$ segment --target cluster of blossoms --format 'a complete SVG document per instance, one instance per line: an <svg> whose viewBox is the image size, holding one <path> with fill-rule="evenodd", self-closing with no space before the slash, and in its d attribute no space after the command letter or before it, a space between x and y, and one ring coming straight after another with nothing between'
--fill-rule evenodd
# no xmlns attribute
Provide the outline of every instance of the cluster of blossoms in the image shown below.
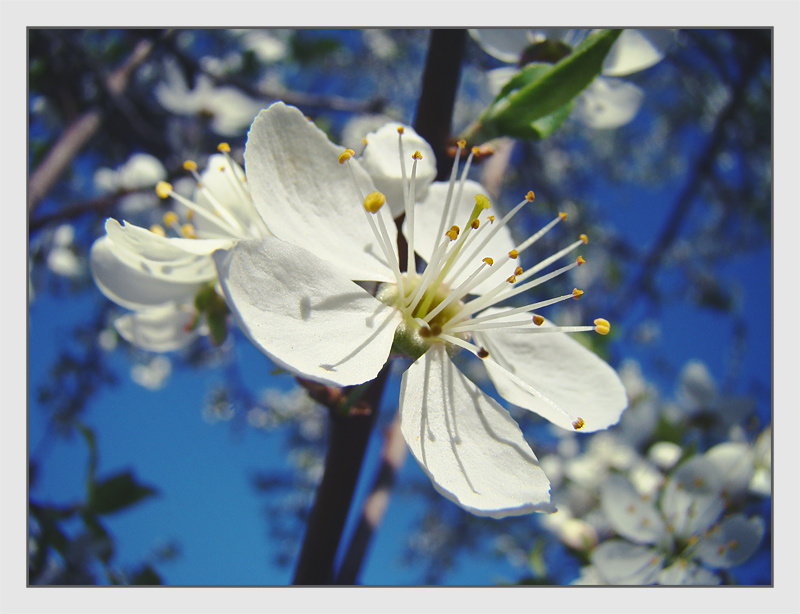
<svg viewBox="0 0 800 614"><path fill-rule="evenodd" d="M466 179L474 151L469 155L459 178L458 168L464 143L459 144L449 182L433 182L435 163L430 147L410 129L394 123L369 135L361 160L330 142L298 109L277 102L257 116L250 129L245 152L246 182L228 155L210 163L192 202L160 183L159 195L174 197L196 215L195 238L159 236L153 232L108 220L107 235L92 248L93 271L100 287L113 301L136 310L140 321L165 299L168 286L172 306L218 279L227 306L248 338L277 364L305 378L332 386L354 386L373 380L391 356L403 355L414 361L402 377L399 407L403 434L413 454L440 493L475 514L496 517L553 510L548 479L509 412L467 378L451 359L461 349L479 357L499 394L509 402L539 414L561 428L591 432L617 423L628 402L625 391L613 368L566 333L588 331L607 334L611 325L601 318L586 326L557 327L537 312L552 304L580 297L581 291L512 308L502 303L586 262L581 256L550 273L539 273L588 242L585 235L525 271L518 264L519 255L567 217L562 213L535 234L516 244L508 228L515 213L535 200L532 192L502 218L489 215L490 203L479 184ZM393 218L403 213L408 256L402 264L398 252L398 231ZM147 304L122 295L123 288L148 296ZM214 179L232 200L223 201L209 185ZM137 286L125 278L132 275L142 283Z"/></svg>
<svg viewBox="0 0 800 614"><path fill-rule="evenodd" d="M731 404L745 405L745 399L731 399L714 411L718 419L701 421L702 433L694 423L700 401L706 407L715 407L714 384L701 362L689 361L681 373L674 403L659 399L655 388L643 380L637 364L627 360L619 370L632 404L614 432L596 433L582 452L575 439L568 434L560 439L556 450L541 457L541 463L556 489L554 499L559 512L541 518L541 524L586 563L575 584L608 584L715 585L726 581L725 571L749 559L761 545L767 527L762 516L752 514L762 497L770 495L771 469L771 428L751 434L742 427L750 413L741 411L722 433L719 425ZM524 540L507 534L501 544L504 552L526 564ZM684 442L718 442L703 453L692 453L689 445L661 439L662 432Z"/></svg>

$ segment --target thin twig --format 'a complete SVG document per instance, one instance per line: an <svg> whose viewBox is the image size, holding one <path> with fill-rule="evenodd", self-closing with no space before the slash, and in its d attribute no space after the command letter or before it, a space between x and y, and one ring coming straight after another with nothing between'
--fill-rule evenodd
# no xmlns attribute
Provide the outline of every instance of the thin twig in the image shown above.
<svg viewBox="0 0 800 614"><path fill-rule="evenodd" d="M76 119L63 133L31 175L29 181L28 202L29 212L33 211L40 202L47 194L75 156L97 132L106 117L104 111L98 107L93 107ZM134 70L145 61L156 45L152 40L147 39L139 42L124 63L108 76L105 86L112 96L120 96L126 88Z"/></svg>

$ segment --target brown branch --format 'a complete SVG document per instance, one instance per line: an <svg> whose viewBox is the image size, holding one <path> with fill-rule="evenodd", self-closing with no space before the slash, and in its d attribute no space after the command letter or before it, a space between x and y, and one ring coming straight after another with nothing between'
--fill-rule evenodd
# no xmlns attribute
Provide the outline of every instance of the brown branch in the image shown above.
<svg viewBox="0 0 800 614"><path fill-rule="evenodd" d="M72 123L62 134L43 160L32 173L29 179L28 200L29 212L33 211L50 190L77 154L97 132L106 117L104 111L98 107L92 107ZM124 63L108 76L105 84L108 91L112 96L119 96L124 92L134 70L145 61L155 47L155 43L150 40L141 40Z"/></svg>
<svg viewBox="0 0 800 614"><path fill-rule="evenodd" d="M343 391L300 380L311 396L319 402L326 402L330 410L329 437L324 473L316 494L315 501L309 517L303 544L297 565L293 585L327 585L333 583L335 558L360 472L364 456L389 370L388 362L376 378L368 386L363 395L345 416L342 411L342 405L347 402L348 390Z"/></svg>
<svg viewBox="0 0 800 614"><path fill-rule="evenodd" d="M372 536L380 525L385 514L396 477L403 465L407 456L408 450L401 431L399 413L384 434L384 443L380 468L363 508L359 521L335 580L335 584L346 585L356 584L361 567Z"/></svg>

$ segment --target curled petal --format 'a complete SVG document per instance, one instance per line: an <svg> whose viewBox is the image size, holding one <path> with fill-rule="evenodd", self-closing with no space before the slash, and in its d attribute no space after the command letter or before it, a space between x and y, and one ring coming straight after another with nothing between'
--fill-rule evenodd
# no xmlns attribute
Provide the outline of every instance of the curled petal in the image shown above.
<svg viewBox="0 0 800 614"><path fill-rule="evenodd" d="M438 491L453 502L477 515L499 518L539 511L556 511L550 501L549 482L516 423L507 411L480 390L455 367L442 344L435 344L413 364L403 376L400 395L401 431L413 454Z"/></svg>
<svg viewBox="0 0 800 614"><path fill-rule="evenodd" d="M216 276L213 260L208 256L217 249L230 247L236 240L221 240L213 239L203 240L162 237L148 230L126 222L121 225L117 220L109 218L105 225L107 235L116 256L131 267L165 281L196 282L208 281Z"/></svg>
<svg viewBox="0 0 800 614"><path fill-rule="evenodd" d="M261 112L254 121L248 134L245 157L248 182L255 206L271 232L282 240L302 247L337 267L351 280L393 281L394 276L371 229L363 208L363 196L376 190L369 176L354 158L348 162L359 186L354 185L349 170L337 160L343 150L332 144L324 133L311 122L296 108L277 102ZM385 207L374 215L383 215L392 245L396 243L396 229Z"/></svg>
<svg viewBox="0 0 800 614"><path fill-rule="evenodd" d="M201 283L178 280L170 281L156 277L151 272L141 268L135 268L120 258L110 239L106 236L95 241L90 252L90 266L93 277L98 287L105 296L120 306L133 310L138 310L174 302L190 302L201 287Z"/></svg>
<svg viewBox="0 0 800 614"><path fill-rule="evenodd" d="M624 387L616 373L605 361L565 333L533 334L518 333L512 329L494 329L473 334L477 343L489 351L490 359L484 361L488 374L501 396L513 404L531 410L557 425L572 431L574 419L582 418L585 424L580 431L589 432L604 429L618 422L628 403ZM498 312L502 309L491 308L484 311L481 315ZM553 326L545 320L543 326Z"/></svg>
<svg viewBox="0 0 800 614"><path fill-rule="evenodd" d="M397 326L403 320L400 312L383 304L343 275L338 268L321 260L308 251L273 237L260 240L241 241L228 252L217 251L214 256L227 303L239 325L251 341L279 365L312 380L330 385L343 386L363 383L374 378L388 358Z"/></svg>

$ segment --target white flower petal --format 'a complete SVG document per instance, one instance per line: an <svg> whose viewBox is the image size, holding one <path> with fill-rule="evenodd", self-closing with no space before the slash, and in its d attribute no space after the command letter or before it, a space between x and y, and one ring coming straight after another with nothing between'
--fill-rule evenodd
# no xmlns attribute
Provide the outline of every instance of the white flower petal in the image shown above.
<svg viewBox="0 0 800 614"><path fill-rule="evenodd" d="M670 586L683 585L719 585L722 581L717 575L693 562L689 562L684 559L679 559L659 574L658 584Z"/></svg>
<svg viewBox="0 0 800 614"><path fill-rule="evenodd" d="M189 330L190 325L194 317L193 311L188 309L184 310L175 304L131 313L118 317L113 324L122 337L135 346L148 351L159 352L167 352L179 349L187 345L199 335L199 329Z"/></svg>
<svg viewBox="0 0 800 614"><path fill-rule="evenodd" d="M214 250L231 246L236 240L205 240L176 238L172 239L160 236L148 230L129 223L120 224L117 220L110 218L105 223L106 233L116 256L132 268L160 280L193 283L207 281L216 278L216 271L213 261L209 256Z"/></svg>
<svg viewBox="0 0 800 614"><path fill-rule="evenodd" d="M573 115L578 121L591 128L598 129L610 129L617 128L630 122L636 116L644 98L644 91L632 83L623 80L597 77L576 100Z"/></svg>
<svg viewBox="0 0 800 614"><path fill-rule="evenodd" d="M361 164L371 177L377 189L385 195L393 217L399 217L404 211L405 204L403 188L402 171L399 154L399 137L397 129L402 126L404 130L402 139L407 177L410 180L413 160L411 156L418 150L422 155L422 159L418 161L415 179L415 200L418 202L424 198L431 183L436 178L437 170L435 154L430 145L410 127L396 122L389 122L376 131L366 135L367 144L360 159Z"/></svg>
<svg viewBox="0 0 800 614"><path fill-rule="evenodd" d="M334 265L352 280L393 281L394 276L365 217L362 199L351 180L348 169L337 162L342 150L331 143L324 134L297 109L279 102L260 112L249 131L245 153L245 167L254 204L272 233L279 238L307 249L320 258ZM355 159L348 161L364 194L375 191L372 180ZM383 215L392 243L396 241L396 228L386 207L376 214Z"/></svg>
<svg viewBox="0 0 800 614"><path fill-rule="evenodd" d="M403 318L400 312L383 304L345 277L337 267L321 260L308 251L273 237L260 240L241 241L228 252L217 251L214 256L227 303L245 334L277 364L310 379L330 385L343 386L363 383L374 378L388 359L396 328Z"/></svg>
<svg viewBox="0 0 800 614"><path fill-rule="evenodd" d="M517 63L526 47L532 43L528 29L491 28L485 29L469 29L470 36L479 44L482 49L494 57L508 63Z"/></svg>
<svg viewBox="0 0 800 614"><path fill-rule="evenodd" d="M617 40L604 60L602 74L610 76L623 76L643 70L654 65L662 60L668 47L675 40L675 31L670 29L625 29Z"/></svg>
<svg viewBox="0 0 800 614"><path fill-rule="evenodd" d="M132 267L118 257L117 252L108 237L102 237L94 242L90 252L90 266L95 282L104 295L117 304L128 309L137 310L161 305L171 302L190 302L202 284L179 281L168 281L155 277L149 273Z"/></svg>
<svg viewBox="0 0 800 614"><path fill-rule="evenodd" d="M742 563L755 553L761 543L765 530L765 525L763 519L757 516L748 519L740 513L726 518L706 537L701 540L697 547L697 556L705 563L713 567L728 568Z"/></svg>
<svg viewBox="0 0 800 614"><path fill-rule="evenodd" d="M572 431L572 421L580 417L586 422L581 432L590 432L603 429L617 423L628 402L625 389L615 371L598 356L565 333L521 334L509 329L494 329L474 334L475 342L489 350L490 358L484 361L487 371L501 396L513 404L531 410L557 425ZM484 311L481 315L503 311L495 307ZM546 319L543 326L553 326Z"/></svg>
<svg viewBox="0 0 800 614"><path fill-rule="evenodd" d="M128 190L137 190L155 186L158 182L167 178L167 172L160 160L152 155L143 153L138 153L132 155L126 163L118 169L119 187Z"/></svg>
<svg viewBox="0 0 800 614"><path fill-rule="evenodd" d="M720 493L722 486L721 478L715 466L707 459L701 456L695 456L679 466L667 481L662 493L661 504L662 515L670 527L673 535L682 538L687 538L693 535L699 535L714 524L724 510L725 503Z"/></svg>
<svg viewBox="0 0 800 614"><path fill-rule="evenodd" d="M600 492L602 508L615 531L620 535L636 543L649 544L659 543L666 535L666 527L653 503L639 495L625 478L617 474L611 474L602 485Z"/></svg>
<svg viewBox="0 0 800 614"><path fill-rule="evenodd" d="M591 553L591 562L609 584L630 585L647 585L655 582L663 566L664 557L651 547L633 544L622 540L611 540L602 543Z"/></svg>
<svg viewBox="0 0 800 614"><path fill-rule="evenodd" d="M495 97L499 94L502 89L519 71L517 68L511 67L502 67L490 70L486 74L488 82L488 89L490 94Z"/></svg>
<svg viewBox="0 0 800 614"><path fill-rule="evenodd" d="M539 511L554 511L549 494L549 483L535 456L525 441L517 424L506 410L480 390L455 367L442 344L435 344L407 370L402 379L400 398L401 427L403 435L413 454L440 493L455 503L477 515L499 518Z"/></svg>
<svg viewBox="0 0 800 614"><path fill-rule="evenodd" d="M753 448L748 443L738 442L724 442L713 447L705 453L705 457L715 465L722 479L723 494L728 497L736 497L746 493L755 470L755 456Z"/></svg>
<svg viewBox="0 0 800 614"><path fill-rule="evenodd" d="M434 182L430 187L426 198L418 204L414 211L415 223L415 251L428 263L435 249L445 237L444 232L450 229L450 224L445 224L442 235L437 235L444 212L448 187L448 182ZM474 266L469 266L453 280L448 277L448 282L452 289L456 287L478 268L483 258L488 256L497 261L516 246L507 227L503 226L474 259ZM458 186L454 188L450 213L450 219L463 230L476 203L475 195L487 193L481 184L471 180L466 180L460 200L456 201ZM473 294L482 294L496 287L501 280L493 276L475 287ZM490 230L491 226L483 217L484 230L478 230L481 234ZM479 233L472 245L478 245L481 240ZM466 256L470 254L473 246L466 246ZM456 269L460 268L461 263L457 262ZM406 232L405 222L402 230Z"/></svg>

